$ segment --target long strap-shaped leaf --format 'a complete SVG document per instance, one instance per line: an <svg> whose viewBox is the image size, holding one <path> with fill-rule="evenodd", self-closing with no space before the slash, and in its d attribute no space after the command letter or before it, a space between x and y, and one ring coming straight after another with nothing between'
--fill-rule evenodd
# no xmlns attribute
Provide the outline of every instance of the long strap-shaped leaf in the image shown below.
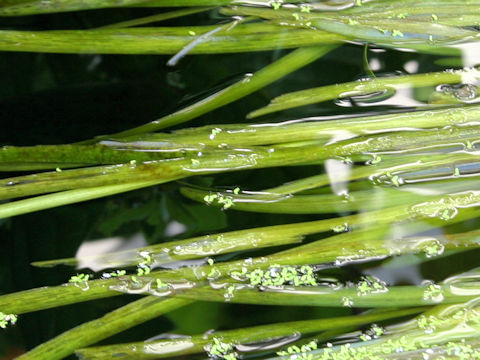
<svg viewBox="0 0 480 360"><path fill-rule="evenodd" d="M152 28L133 28L119 29L28 31L0 30L0 51L61 53L106 54L176 54L195 39L195 35L190 35L188 31L196 31L185 26L183 35L171 35L168 30L165 34L160 29ZM281 44L282 48L289 49L301 47L335 44L340 44L346 37L326 32L313 32L309 30L301 29L288 31L281 28L274 32L269 32L254 34L217 34L210 36L191 49L190 54L208 54L231 53L274 50Z"/></svg>
<svg viewBox="0 0 480 360"><path fill-rule="evenodd" d="M334 99L367 94L380 91L391 88L396 89L412 88L442 84L452 84L461 82L465 79L473 80L480 77L480 72L476 70L472 70L450 71L422 74L409 75L393 77L382 77L365 80L326 86L303 90L290 93L284 94L275 98L265 107L256 110L248 114L249 119L275 112Z"/></svg>
<svg viewBox="0 0 480 360"><path fill-rule="evenodd" d="M350 316L290 322L236 329L227 331L218 331L210 335L196 335L186 338L112 345L82 349L76 352L84 360L102 360L111 359L120 354L137 359L155 359L199 353L203 352L208 345L212 343L212 338L220 338L224 343L235 344L242 344L266 341L279 337L294 336L298 334L304 335L321 331L352 326L354 327L370 323L409 315L421 312L425 308L414 308L380 312L374 312Z"/></svg>
<svg viewBox="0 0 480 360"><path fill-rule="evenodd" d="M120 332L191 303L193 301L176 298L161 298L149 296L132 302L113 311L108 313L102 317L82 324L57 336L54 338L38 346L17 358L23 360L59 360L71 354L77 349L91 345Z"/></svg>
<svg viewBox="0 0 480 360"><path fill-rule="evenodd" d="M261 291L239 285L228 297L226 288L220 290L207 287L198 287L177 295L183 298L192 299L208 299L209 301L224 302L227 296L229 302L236 303L266 305L297 306L325 306L340 307L345 306L345 299L350 299L352 306L373 308L384 307L403 307L432 305L440 303L451 304L463 302L480 297L479 282L460 284L457 288L446 285L430 288L434 285L420 286L403 286L383 287L377 290L373 287L369 287L368 293L362 293L361 288L354 287L337 289L328 286L314 287L296 287L290 286L265 288ZM429 291L435 291L430 295Z"/></svg>
<svg viewBox="0 0 480 360"><path fill-rule="evenodd" d="M442 147L458 146L459 142L464 142L466 147L478 138L479 127L472 127L447 128L439 130L427 130L420 132L405 131L359 137L320 147L316 144L296 147L278 147L245 149L203 155L196 158L183 158L139 164L127 164L115 166L99 167L45 174L45 175L20 177L3 180L3 185L0 189L0 198L5 199L50 192L81 188L72 191L73 196L69 199L68 194L58 194L46 195L39 199L33 198L7 204L0 205L0 218L87 200L196 175L282 166L292 166L339 157L389 151L406 150L411 151Z"/></svg>

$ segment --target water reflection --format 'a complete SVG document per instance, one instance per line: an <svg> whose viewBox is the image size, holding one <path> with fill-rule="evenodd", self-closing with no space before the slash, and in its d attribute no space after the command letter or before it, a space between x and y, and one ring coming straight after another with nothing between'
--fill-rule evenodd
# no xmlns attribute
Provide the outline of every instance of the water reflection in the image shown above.
<svg viewBox="0 0 480 360"><path fill-rule="evenodd" d="M123 263L131 257L130 250L135 249L133 252L136 253L136 249L142 247L146 246L147 244L144 234L138 233L129 238L118 237L87 241L83 242L78 249L74 257L78 260L77 269L83 269L88 268L96 272L105 269L113 267L119 263ZM101 255L109 255L107 260ZM111 256L113 252L116 256Z"/></svg>

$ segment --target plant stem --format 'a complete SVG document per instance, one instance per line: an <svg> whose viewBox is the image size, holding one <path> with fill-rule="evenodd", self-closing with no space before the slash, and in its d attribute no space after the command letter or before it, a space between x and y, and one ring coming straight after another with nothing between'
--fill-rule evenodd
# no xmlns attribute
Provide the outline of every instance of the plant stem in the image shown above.
<svg viewBox="0 0 480 360"><path fill-rule="evenodd" d="M17 358L19 360L58 360L74 353L75 350L98 342L113 335L189 304L191 300L175 298L170 298L166 299L152 296L148 296L132 302L113 311L108 313L102 317L82 324L57 336L54 338L38 346Z"/></svg>
<svg viewBox="0 0 480 360"><path fill-rule="evenodd" d="M147 343L143 342L102 346L83 349L76 352L84 360L103 360L115 358L117 354L137 359L153 359L199 353L203 352L208 345L212 342L212 338L220 338L224 343L235 344L241 344L259 342L279 337L299 334L303 335L320 331L350 326L357 326L398 317L407 316L421 312L424 308L413 308L382 312L375 312L351 316L281 323L244 328L225 331L217 331L210 335L195 335L187 339L173 339L156 341Z"/></svg>
<svg viewBox="0 0 480 360"><path fill-rule="evenodd" d="M77 265L79 261L83 263L92 261L98 264L104 264L105 268L117 268L135 265L145 259L138 254L141 252L148 252L152 257L156 266L181 260L185 260L201 258L239 251L252 249L253 248L257 249L275 246L297 243L301 242L302 236L294 234L290 236L288 232L273 229L263 228L262 230L250 229L246 231L235 231L201 236L183 240L171 241L132 250L119 252L112 252L101 255L78 258L70 258L33 262L32 265L40 267L49 267L59 265Z"/></svg>
<svg viewBox="0 0 480 360"><path fill-rule="evenodd" d="M322 147L315 145L299 147L243 149L236 151L202 156L197 159L177 159L160 161L137 165L120 165L113 167L101 167L82 170L69 170L59 173L48 174L41 188L36 182L22 183L22 177L4 180L4 187L0 189L0 196L6 197L9 193L15 196L34 193L65 190L74 184L78 187L89 187L84 189L71 190L67 193L54 194L0 205L0 218L12 216L57 206L69 204L158 184L189 176L239 170L298 165L315 161L366 153L404 150L418 150L435 147L458 146L458 142L474 141L480 131L477 127L471 126L436 130L425 130L421 132L408 131L359 137ZM81 177L73 177L78 172L82 173ZM462 117L461 121L467 121L468 117ZM88 178L82 175L89 174Z"/></svg>
<svg viewBox="0 0 480 360"><path fill-rule="evenodd" d="M66 205L113 195L146 187L157 185L166 181L164 180L151 180L142 182L134 182L122 184L85 188L60 192L58 193L40 196L23 200L7 203L0 205L0 218L6 218L19 215Z"/></svg>
<svg viewBox="0 0 480 360"><path fill-rule="evenodd" d="M290 306L322 306L343 307L342 299L347 298L352 299L353 306L364 308L403 307L433 305L439 303L439 301L424 298L424 293L428 290L427 287L409 286L396 286L388 287L388 291L362 295L356 287L350 288L333 289L327 286L319 287L300 287L266 288L260 292L256 289L241 286L234 291L234 295L227 300L233 303ZM479 297L478 283L468 284L469 291L462 293L454 292L447 286L440 287L443 295L442 304L452 304L467 301ZM225 302L225 290L218 290L207 287L197 287L177 295L180 297L190 299L209 299L209 301Z"/></svg>
<svg viewBox="0 0 480 360"><path fill-rule="evenodd" d="M330 140L332 136L346 129L353 135L417 129L438 128L455 125L474 123L480 116L480 106L475 106L456 107L415 111L368 116L362 116L338 119L289 123L261 124L231 125L218 124L196 128L179 130L171 135L165 134L150 134L144 139L150 141L167 141L180 144L190 144L203 143L214 146L224 143L231 145L239 145L244 146L278 144L292 142L292 138L296 141L304 141L308 140L325 141ZM211 136L213 129L218 130L215 136ZM127 140L135 141L135 137Z"/></svg>
<svg viewBox="0 0 480 360"><path fill-rule="evenodd" d="M333 194L282 196L277 196L273 194L264 194L242 195L244 194L234 195L230 193L214 192L221 199L228 197L232 199L233 205L230 209L241 211L268 213L295 214L329 214L347 212L377 210L381 208L387 208L404 204L414 204L420 201L425 201L429 199L429 196L423 196L415 194L410 194L390 188L378 188L370 190L349 192L348 196ZM203 203L205 196L212 194L212 191L205 191L192 188L183 187L180 190L183 195L190 199ZM213 200L212 206L222 207L223 204ZM384 201L379 201L379 199L387 199Z"/></svg>
<svg viewBox="0 0 480 360"><path fill-rule="evenodd" d="M429 86L440 84L452 84L461 82L466 78L470 79L480 78L480 73L476 70L459 70L454 72L441 72L390 77L372 79L325 86L284 94L275 98L265 107L255 110L247 115L248 118L253 118L275 112L334 99L367 94L385 90L390 88L399 89Z"/></svg>
<svg viewBox="0 0 480 360"><path fill-rule="evenodd" d="M436 219L444 216L444 210L453 211L458 211L458 214L451 214L448 223L455 223L478 216L475 206L480 202L480 193L469 191L464 193L447 195L434 200L409 207L394 207L389 209L369 212L367 216L359 214L332 219L327 219L297 224L281 225L265 228L274 231L289 231L290 236L304 235L330 231L333 227L347 223L349 227L355 230L369 224L374 224L378 227L384 225L414 217L421 219L430 218ZM89 291L84 291L73 285L41 288L0 296L0 310L5 313L21 313L121 294L110 289L112 285L120 285L126 279L111 279L109 280L93 280L88 282ZM244 267L248 269L265 268L274 263L285 265L317 264L327 260L323 253L310 250L319 244L308 244L294 249L268 256L252 259L248 261L241 260L232 262L215 264L215 267L224 277L232 271L240 271ZM153 279L157 278L167 281L171 279L180 280L191 279L195 281L206 277L211 270L211 266L204 266L196 269L182 268L171 271L160 271L152 272L149 276ZM361 238L362 234L354 231L353 236ZM456 301L459 299L452 294L448 298ZM336 246L334 251L339 251L342 247ZM334 294L330 297L326 300L333 301ZM442 220L438 219L443 225L447 219ZM344 255L337 252L337 256ZM244 235L249 236L246 230ZM410 290L405 290L405 294Z"/></svg>
<svg viewBox="0 0 480 360"><path fill-rule="evenodd" d="M171 35L156 28L136 28L89 30L20 31L10 30L0 30L0 51L57 53L94 54L176 54L194 39L194 35L189 35L189 31L196 30L185 26L183 35ZM280 29L275 32L239 35L212 35L190 50L189 54L215 54L274 50L280 46L285 49L309 46L339 44L344 37L324 32L314 32L302 29L286 31Z"/></svg>

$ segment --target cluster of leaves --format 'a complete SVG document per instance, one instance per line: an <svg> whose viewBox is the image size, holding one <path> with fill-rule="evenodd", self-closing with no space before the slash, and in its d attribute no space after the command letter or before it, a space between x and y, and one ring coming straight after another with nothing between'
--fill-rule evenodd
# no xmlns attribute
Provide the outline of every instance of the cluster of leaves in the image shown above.
<svg viewBox="0 0 480 360"><path fill-rule="evenodd" d="M316 286L317 282L315 278L313 267L306 265L299 267L287 266L272 265L267 270L257 269L249 272L246 268L242 268L242 272L232 271L231 276L238 279L248 279L251 286L278 286L290 284L296 286L303 286L307 285Z"/></svg>
<svg viewBox="0 0 480 360"><path fill-rule="evenodd" d="M90 256L111 269L99 277L84 273L75 274L64 285L43 287L0 295L0 328L15 324L19 314L127 294L141 294L141 298L59 334L24 353L19 359L60 359L75 353L83 359L109 359L121 356L137 359L193 356L206 351L211 358L230 360L251 352L260 357L275 355L292 359L383 359L391 357L448 356L479 358L479 271L466 261L435 281L402 284L380 280L358 264L384 260L385 269L411 254L416 264L432 264L434 259L464 254L478 246L479 232L475 225L480 194L471 178L477 176L480 107L476 104L479 73L475 67L418 74L376 76L367 66L363 79L284 93L239 115L236 111L226 125L204 120L204 126L161 131L197 118L202 121L217 109L253 93L280 79L323 58L340 46L344 52L359 44L399 52L401 48L417 52L414 56L448 55L447 61L458 61L461 49L478 40L479 6L476 1L430 1L423 4L408 0L345 1L339 8L315 2L260 1L254 4L221 0L121 1L29 0L0 4L0 17L35 16L65 12L59 18L87 10L118 11L133 8L179 7L183 8L92 28L28 30L11 27L0 32L0 50L16 52L95 54L148 54L173 55L167 64L173 66L189 54L249 53L280 49L295 49L271 63L188 106L146 124L69 145L4 146L0 152L0 171L32 173L0 179L0 220L143 189L105 203L93 234L106 236L144 232L149 245L137 249ZM175 310L201 302L215 303L300 306L340 309L338 314L321 313L323 318L281 322L277 310L269 319L269 325L245 326L219 332L136 343L90 346L130 328L165 315L175 319ZM288 110L333 101L376 107L381 110L372 114L353 107L359 113L305 121ZM425 108L382 111L404 89L420 92L414 103ZM160 21L183 21L186 16L207 16L209 24L220 17L227 23L178 26L149 26ZM167 225L178 221L186 227L182 239L165 242ZM245 123L241 117L254 118L279 112L286 122ZM76 265L86 259L66 258L36 262L35 266ZM374 309L350 317L352 307ZM385 328L375 325L363 333L356 329L383 321ZM170 78L170 86L180 89L184 85ZM214 233L225 228L228 217L232 230ZM274 219L262 227L255 227L265 219ZM314 337L310 342L298 338L310 335ZM416 316L404 322L395 319ZM261 174L270 174L266 182Z"/></svg>
<svg viewBox="0 0 480 360"><path fill-rule="evenodd" d="M317 349L318 347L316 342L314 341L309 342L311 343L305 344L300 347L296 345L290 346L285 350L277 352L277 355L282 356L290 356L294 354L295 354L296 358L303 360L312 360L313 358L312 354L305 354L307 353Z"/></svg>
<svg viewBox="0 0 480 360"><path fill-rule="evenodd" d="M207 350L210 356L214 358L222 358L226 360L234 360L236 359L236 355L234 352L233 346L231 344L227 344L223 343L217 338L213 338L213 342L209 348Z"/></svg>
<svg viewBox="0 0 480 360"><path fill-rule="evenodd" d="M1 312L0 313L0 327L4 329L8 326L6 325L14 325L17 321L18 319L16 315L14 314L5 314Z"/></svg>

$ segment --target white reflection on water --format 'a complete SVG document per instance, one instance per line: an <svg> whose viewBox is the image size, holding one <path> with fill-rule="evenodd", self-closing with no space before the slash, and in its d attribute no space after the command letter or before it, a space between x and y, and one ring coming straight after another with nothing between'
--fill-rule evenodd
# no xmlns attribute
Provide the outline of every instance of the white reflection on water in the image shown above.
<svg viewBox="0 0 480 360"><path fill-rule="evenodd" d="M131 258L131 254L128 250L146 246L147 244L145 237L140 233L138 233L128 238L122 237L117 237L107 238L89 241L84 241L79 247L75 256L78 261L77 269L89 268L94 271L99 271L111 267L111 262L115 263L117 261L127 260ZM100 255L106 255L110 253L108 262ZM120 252L118 256L112 257L114 252Z"/></svg>
<svg viewBox="0 0 480 360"><path fill-rule="evenodd" d="M408 73L413 74L417 73L419 66L419 62L415 60L409 60L411 61L407 61L404 65L404 68Z"/></svg>
<svg viewBox="0 0 480 360"><path fill-rule="evenodd" d="M325 160L325 170L329 178L332 192L338 195L344 194L348 194L348 185L351 172L352 164L345 163L345 162L333 159Z"/></svg>
<svg viewBox="0 0 480 360"><path fill-rule="evenodd" d="M466 67L472 67L476 65L480 64L480 43L476 42L466 43L453 45L451 46L457 48L461 51L463 66Z"/></svg>
<svg viewBox="0 0 480 360"><path fill-rule="evenodd" d="M181 340L175 339L177 340L159 342L157 343L145 344L142 351L146 354L159 354L172 353L180 351L185 350L194 346L193 342L189 340Z"/></svg>

